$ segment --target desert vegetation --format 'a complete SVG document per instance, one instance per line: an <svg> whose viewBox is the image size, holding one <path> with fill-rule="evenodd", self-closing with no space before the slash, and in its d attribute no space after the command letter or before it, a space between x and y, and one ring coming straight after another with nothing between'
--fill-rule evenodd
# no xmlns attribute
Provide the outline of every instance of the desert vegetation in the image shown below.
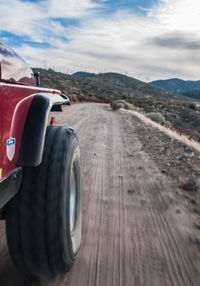
<svg viewBox="0 0 200 286"><path fill-rule="evenodd" d="M157 122L164 123L165 126L174 126L180 130L181 128L189 131L193 133L197 141L200 140L200 104L197 104L193 99L165 90L159 88L127 76L115 73L95 74L82 74L69 75L51 70L39 69L35 69L41 72L41 85L47 87L53 87L60 90L68 96L72 102L94 102L111 103L113 109L123 108L128 109L138 109Z"/></svg>
<svg viewBox="0 0 200 286"><path fill-rule="evenodd" d="M156 122L157 122L162 125L165 125L165 121L166 123L164 116L159 112L150 112L152 113L148 113L147 116L147 117Z"/></svg>
<svg viewBox="0 0 200 286"><path fill-rule="evenodd" d="M123 108L129 110L129 109L133 110L134 108L134 106L133 105L129 103L124 100L115 100L110 103L111 107L113 110L117 110L121 108Z"/></svg>

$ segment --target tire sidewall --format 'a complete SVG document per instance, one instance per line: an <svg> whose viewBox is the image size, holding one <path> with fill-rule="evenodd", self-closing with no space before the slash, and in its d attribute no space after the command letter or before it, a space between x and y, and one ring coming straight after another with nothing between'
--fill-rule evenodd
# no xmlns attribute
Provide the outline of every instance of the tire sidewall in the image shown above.
<svg viewBox="0 0 200 286"><path fill-rule="evenodd" d="M63 225L62 229L64 230L63 237L63 244L65 255L63 255L64 260L64 264L68 267L72 263L76 256L80 247L81 241L82 219L82 194L81 196L82 190L81 181L82 173L81 175L80 156L80 151L76 137L73 135L69 138L70 142L67 142L66 146L68 150L65 152L65 156L64 160L65 164L65 169L63 173L63 177L62 188L65 188L62 191L63 196L61 196L61 215L63 218ZM72 231L70 231L70 183L71 171L73 167L75 171L76 189L76 211L75 218L74 227ZM63 211L65 214L67 215L63 215Z"/></svg>

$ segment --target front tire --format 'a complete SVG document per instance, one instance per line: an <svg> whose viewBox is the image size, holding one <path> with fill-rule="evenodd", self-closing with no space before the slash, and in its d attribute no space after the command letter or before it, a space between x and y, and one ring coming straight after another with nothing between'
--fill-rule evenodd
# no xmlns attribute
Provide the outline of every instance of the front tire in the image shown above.
<svg viewBox="0 0 200 286"><path fill-rule="evenodd" d="M47 130L42 163L36 167L24 167L22 184L19 192L11 201L8 205L6 223L7 237L10 254L16 266L33 274L40 275L61 273L70 270L80 247L81 239L82 206L81 195L81 176L80 153L77 138L73 130L67 127L59 126L49 126Z"/></svg>

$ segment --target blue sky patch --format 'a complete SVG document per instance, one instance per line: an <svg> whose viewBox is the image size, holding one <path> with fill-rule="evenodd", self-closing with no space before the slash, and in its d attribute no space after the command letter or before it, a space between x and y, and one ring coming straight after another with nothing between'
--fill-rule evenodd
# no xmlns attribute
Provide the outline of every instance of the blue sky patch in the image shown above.
<svg viewBox="0 0 200 286"><path fill-rule="evenodd" d="M49 43L45 42L34 42L27 39L27 36L18 36L12 33L4 31L0 31L0 41L1 41L5 44L6 44L11 47L18 47L24 45L22 44L26 44L36 48L49 48L52 46Z"/></svg>
<svg viewBox="0 0 200 286"><path fill-rule="evenodd" d="M59 22L62 26L66 27L71 26L77 26L81 23L80 22L78 19L74 19L70 18L71 19L67 18L50 18L50 20Z"/></svg>
<svg viewBox="0 0 200 286"><path fill-rule="evenodd" d="M106 9L105 9L107 13L110 12L112 12L111 13L121 9L126 9L132 11L130 12L135 12L141 14L146 14L145 8L146 9L150 8L155 4L160 0L157 0L119 0L109 0L105 2Z"/></svg>
<svg viewBox="0 0 200 286"><path fill-rule="evenodd" d="M27 2L38 3L43 1L45 0L21 0L21 2Z"/></svg>

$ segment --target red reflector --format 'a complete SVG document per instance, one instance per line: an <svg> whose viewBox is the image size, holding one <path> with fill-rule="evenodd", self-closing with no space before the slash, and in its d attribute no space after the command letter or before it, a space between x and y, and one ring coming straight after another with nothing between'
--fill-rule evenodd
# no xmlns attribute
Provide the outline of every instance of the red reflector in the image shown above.
<svg viewBox="0 0 200 286"><path fill-rule="evenodd" d="M51 125L55 125L55 117L51 117L50 124Z"/></svg>

